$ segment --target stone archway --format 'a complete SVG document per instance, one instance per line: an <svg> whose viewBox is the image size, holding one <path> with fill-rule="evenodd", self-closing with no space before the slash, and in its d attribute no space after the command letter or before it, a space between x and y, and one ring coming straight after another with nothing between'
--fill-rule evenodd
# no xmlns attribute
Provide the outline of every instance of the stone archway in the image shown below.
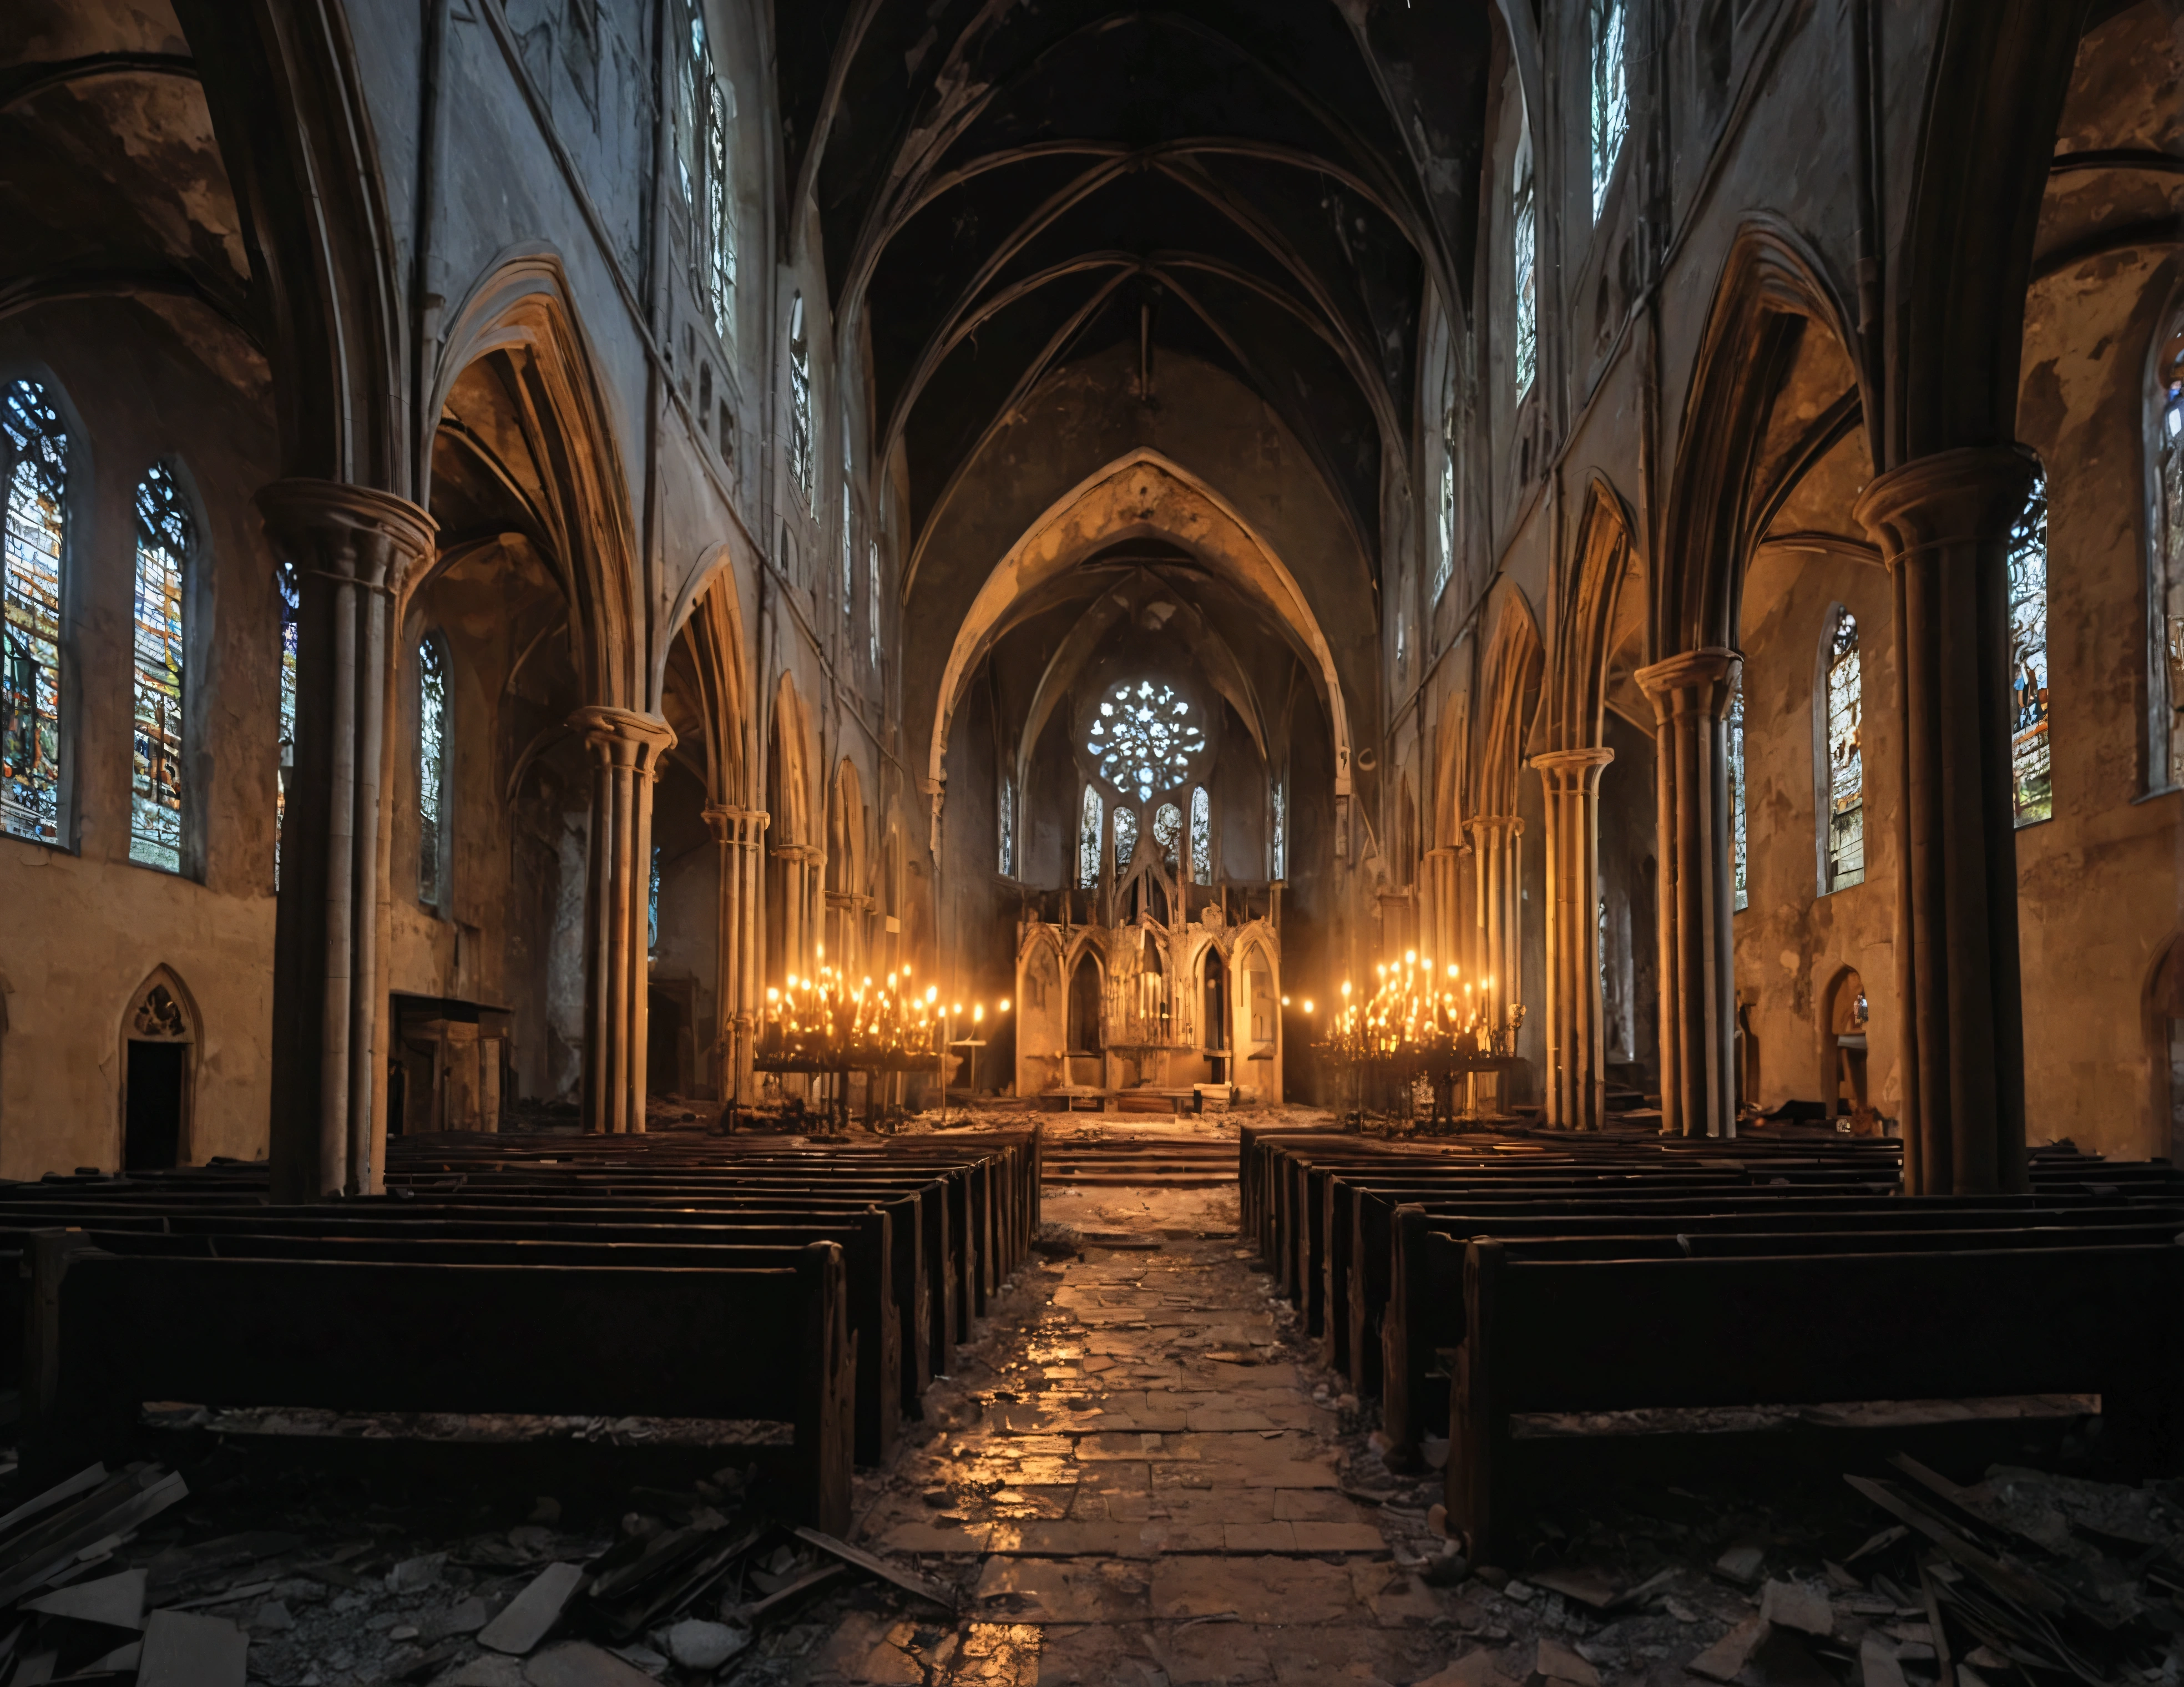
<svg viewBox="0 0 2184 1687"><path fill-rule="evenodd" d="M170 967L156 967L132 995L122 1020L118 1168L125 1172L173 1169L191 1162L193 1094L200 1023L190 994Z"/></svg>

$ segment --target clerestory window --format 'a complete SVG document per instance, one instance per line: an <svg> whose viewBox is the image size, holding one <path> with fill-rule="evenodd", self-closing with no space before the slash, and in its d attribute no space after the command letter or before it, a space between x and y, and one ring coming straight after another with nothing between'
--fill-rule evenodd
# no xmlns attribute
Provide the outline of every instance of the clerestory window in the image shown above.
<svg viewBox="0 0 2184 1687"><path fill-rule="evenodd" d="M279 886L281 839L285 831L285 816L296 766L298 688L298 661L300 622L300 577L293 562L285 560L276 564L276 587L280 606L279 726L276 766L276 797L275 884Z"/></svg>
<svg viewBox="0 0 2184 1687"><path fill-rule="evenodd" d="M444 639L436 632L421 639L417 649L418 695L417 798L420 832L418 866L418 899L436 909L444 905L448 888L447 790L448 726L448 661Z"/></svg>
<svg viewBox="0 0 2184 1687"><path fill-rule="evenodd" d="M1095 787L1089 782L1084 787L1080 809L1080 826L1078 844L1078 882L1083 888L1096 888L1100 881L1101 852L1105 825L1105 801Z"/></svg>
<svg viewBox="0 0 2184 1687"><path fill-rule="evenodd" d="M131 860L137 864L178 873L182 866L182 823L187 762L184 718L186 654L185 575L192 548L192 523L179 487L168 470L154 465L138 483L135 497L136 534L132 640L132 727L131 782Z"/></svg>
<svg viewBox="0 0 2184 1687"><path fill-rule="evenodd" d="M4 606L0 606L0 828L14 836L54 844L63 842L61 766L64 735L61 653L69 442L59 416L42 386L20 379L0 388L0 465L6 475Z"/></svg>
<svg viewBox="0 0 2184 1687"><path fill-rule="evenodd" d="M1114 815L1114 856L1116 877L1119 880L1126 872L1135 853L1138 834L1138 819L1135 810L1118 805Z"/></svg>
<svg viewBox="0 0 2184 1687"><path fill-rule="evenodd" d="M1520 398L1529 390L1536 373L1537 357L1536 190L1529 120L1518 142L1513 170L1511 212L1513 287L1513 361L1516 391Z"/></svg>
<svg viewBox="0 0 2184 1687"><path fill-rule="evenodd" d="M1191 797L1190 820L1192 878L1200 884L1210 884L1212 881L1211 807L1209 793L1204 786L1194 788Z"/></svg>
<svg viewBox="0 0 2184 1687"><path fill-rule="evenodd" d="M1734 910L1741 912L1749 904L1744 693L1741 670L1730 696L1727 726Z"/></svg>
<svg viewBox="0 0 2184 1687"><path fill-rule="evenodd" d="M2157 487L2156 535L2149 561L2149 642L2152 647L2154 705L2150 727L2149 784L2154 788L2184 785L2184 314L2173 321L2157 366L2153 450Z"/></svg>
<svg viewBox="0 0 2184 1687"><path fill-rule="evenodd" d="M2026 506L2011 531L2008 554L2012 786L2014 824L2021 827L2051 818L2053 811L2051 769L2048 615L2048 498L2043 474L2037 476Z"/></svg>
<svg viewBox="0 0 2184 1687"><path fill-rule="evenodd" d="M1596 221L1602 214L1629 126L1629 93L1626 60L1628 18L1626 0L1591 0L1590 40L1591 91L1590 110L1592 214Z"/></svg>

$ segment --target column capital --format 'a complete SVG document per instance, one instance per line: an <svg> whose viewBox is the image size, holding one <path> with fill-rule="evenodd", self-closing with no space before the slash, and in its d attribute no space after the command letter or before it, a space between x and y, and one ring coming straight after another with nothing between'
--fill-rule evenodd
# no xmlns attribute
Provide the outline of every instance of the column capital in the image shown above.
<svg viewBox="0 0 2184 1687"><path fill-rule="evenodd" d="M605 763L649 770L655 767L659 759L678 741L672 728L663 719L606 705L588 705L572 713L567 723L581 733L588 743Z"/></svg>
<svg viewBox="0 0 2184 1687"><path fill-rule="evenodd" d="M435 553L437 524L426 510L404 498L367 487L309 478L291 478L271 482L257 492L254 500L275 545L300 566L355 583L393 591L415 565Z"/></svg>
<svg viewBox="0 0 2184 1687"><path fill-rule="evenodd" d="M1512 836L1521 836L1525 824L1520 816L1474 816L1464 822L1467 830L1474 833L1493 833L1503 831Z"/></svg>
<svg viewBox="0 0 2184 1687"><path fill-rule="evenodd" d="M1636 671L1633 677L1654 704L1658 721L1665 723L1694 705L1716 720L1726 715L1729 700L1741 675L1741 653L1723 647L1704 647L1677 654Z"/></svg>
<svg viewBox="0 0 2184 1687"><path fill-rule="evenodd" d="M1529 765L1540 773L1550 793L1580 793L1595 789L1601 772L1616 758L1613 749L1604 747L1590 747L1546 752L1530 757Z"/></svg>
<svg viewBox="0 0 2184 1687"><path fill-rule="evenodd" d="M714 805L704 810L702 815L716 842L755 846L771 821L767 811L746 809L727 805Z"/></svg>
<svg viewBox="0 0 2184 1687"><path fill-rule="evenodd" d="M1854 517L1868 530L1891 566L1926 549L1996 537L2004 532L2023 510L2037 471L2037 459L2027 448L2013 443L2000 446L1956 448L1913 459L1874 479L1853 508Z"/></svg>

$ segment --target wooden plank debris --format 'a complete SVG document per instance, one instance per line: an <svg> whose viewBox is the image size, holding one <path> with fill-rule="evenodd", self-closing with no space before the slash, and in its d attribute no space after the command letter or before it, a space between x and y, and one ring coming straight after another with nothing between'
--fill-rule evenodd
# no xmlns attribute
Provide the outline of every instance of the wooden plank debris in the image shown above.
<svg viewBox="0 0 2184 1687"><path fill-rule="evenodd" d="M497 1651L516 1656L526 1654L538 1645L560 1618L568 1601L584 1578L585 1571L575 1563L558 1562L547 1566L477 1637L480 1644Z"/></svg>
<svg viewBox="0 0 2184 1687"><path fill-rule="evenodd" d="M798 1538L846 1563L889 1582L905 1591L940 1606L952 1614L958 1607L953 1591L936 1581L892 1564L876 1556L812 1528L800 1526L795 1532Z"/></svg>
<svg viewBox="0 0 2184 1687"><path fill-rule="evenodd" d="M248 1639L243 1631L230 1621L201 1615L160 1611L153 1612L146 1624L137 1687L245 1687Z"/></svg>

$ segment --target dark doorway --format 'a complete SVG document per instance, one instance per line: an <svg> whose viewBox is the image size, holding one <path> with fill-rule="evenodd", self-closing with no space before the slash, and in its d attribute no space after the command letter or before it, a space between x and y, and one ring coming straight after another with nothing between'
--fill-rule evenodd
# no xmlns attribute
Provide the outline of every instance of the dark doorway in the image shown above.
<svg viewBox="0 0 2184 1687"><path fill-rule="evenodd" d="M655 987L649 987L647 1091L654 1094L678 1094L682 1093L680 1051L684 1019L683 1004L675 994Z"/></svg>
<svg viewBox="0 0 2184 1687"><path fill-rule="evenodd" d="M124 1169L129 1172L173 1168L179 1165L182 1144L187 1044L130 1040L127 1044Z"/></svg>
<svg viewBox="0 0 2184 1687"><path fill-rule="evenodd" d="M1208 1057L1211 1080L1217 1083L1226 1081L1226 1053L1229 1041L1226 964L1218 949L1209 945L1205 956L1203 1004L1201 1020L1201 1044Z"/></svg>
<svg viewBox="0 0 2184 1687"><path fill-rule="evenodd" d="M1088 953L1081 957L1072 975L1067 1005L1067 1047L1072 1055L1097 1054L1102 1048L1102 994L1100 973L1095 958Z"/></svg>

